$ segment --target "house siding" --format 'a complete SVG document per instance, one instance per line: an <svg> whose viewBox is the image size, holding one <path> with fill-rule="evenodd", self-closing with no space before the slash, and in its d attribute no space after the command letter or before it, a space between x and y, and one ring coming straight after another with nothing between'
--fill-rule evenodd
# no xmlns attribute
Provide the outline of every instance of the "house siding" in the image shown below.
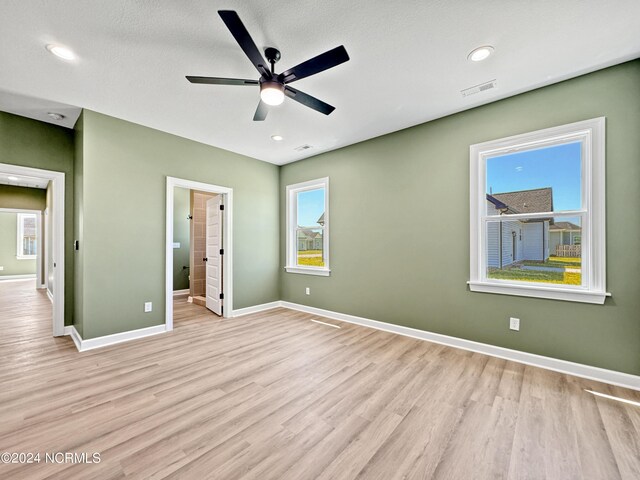
<svg viewBox="0 0 640 480"><path fill-rule="evenodd" d="M547 222L531 222L529 223L523 224L523 252L524 258L531 260L542 261L546 259L543 255L543 249L548 252L548 235L545 235L545 239L543 244L543 227L549 223Z"/></svg>

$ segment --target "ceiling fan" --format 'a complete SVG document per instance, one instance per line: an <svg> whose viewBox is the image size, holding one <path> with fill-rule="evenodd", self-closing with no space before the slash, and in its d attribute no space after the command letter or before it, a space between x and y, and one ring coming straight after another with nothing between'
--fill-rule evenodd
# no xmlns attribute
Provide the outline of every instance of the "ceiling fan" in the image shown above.
<svg viewBox="0 0 640 480"><path fill-rule="evenodd" d="M349 57L344 46L340 46L319 55L297 65L279 74L275 73L274 68L275 64L281 57L280 51L272 47L265 48L265 56L271 67L269 69L264 59L236 12L229 10L220 10L218 13L244 52L260 74L259 80L195 76L185 76L191 83L223 85L260 85L260 100L253 118L254 121L262 121L266 118L269 105L280 105L286 96L306 106L324 114L328 115L336 108L312 96L293 88L289 84L301 79L321 72L348 61Z"/></svg>

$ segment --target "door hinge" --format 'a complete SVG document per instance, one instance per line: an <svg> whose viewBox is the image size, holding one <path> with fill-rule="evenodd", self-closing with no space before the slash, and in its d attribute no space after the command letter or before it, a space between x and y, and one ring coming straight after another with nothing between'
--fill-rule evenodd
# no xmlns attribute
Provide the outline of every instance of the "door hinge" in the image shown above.
<svg viewBox="0 0 640 480"><path fill-rule="evenodd" d="M224 210L224 206L222 203L220 206L220 210Z"/></svg>
<svg viewBox="0 0 640 480"><path fill-rule="evenodd" d="M224 299L224 293L220 293L219 296L219 297L221 300Z"/></svg>
<svg viewBox="0 0 640 480"><path fill-rule="evenodd" d="M220 255L224 255L224 249L220 249Z"/></svg>
<svg viewBox="0 0 640 480"><path fill-rule="evenodd" d="M206 256L204 259L203 257L203 262L207 262L208 260L208 259Z"/></svg>

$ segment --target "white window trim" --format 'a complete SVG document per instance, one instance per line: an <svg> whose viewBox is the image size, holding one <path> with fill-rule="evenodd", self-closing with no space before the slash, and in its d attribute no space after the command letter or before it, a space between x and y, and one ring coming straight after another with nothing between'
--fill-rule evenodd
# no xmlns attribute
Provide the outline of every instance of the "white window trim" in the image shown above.
<svg viewBox="0 0 640 480"><path fill-rule="evenodd" d="M17 213L17 241L16 258L19 260L33 260L37 259L37 255L23 255L23 244L24 226L23 221L25 217L34 217L36 220L36 242L39 242L38 230L39 226L38 217L35 213Z"/></svg>
<svg viewBox="0 0 640 480"><path fill-rule="evenodd" d="M329 267L329 229L330 225L329 214L329 177L322 178L290 185L286 186L286 259L285 272L292 273L322 276L329 276L331 271ZM297 194L304 191L312 190L324 187L325 193L325 205L324 218L325 224L323 230L323 251L325 267L302 266L296 265L296 252L297 242L295 238L295 234L297 225L297 203L294 199Z"/></svg>
<svg viewBox="0 0 640 480"><path fill-rule="evenodd" d="M603 304L607 296L612 296L606 290L605 201L605 117L597 118L477 144L470 146L470 279L467 283L472 292L492 293L590 303ZM483 235L486 204L486 158L532 148L566 143L573 140L583 140L582 208L574 212L584 219L582 227L582 249L586 267L582 274L584 279L582 286L557 286L486 279L486 259ZM559 216L559 212L537 214L541 217ZM564 216L571 212L560 212ZM515 219L518 215L508 215Z"/></svg>

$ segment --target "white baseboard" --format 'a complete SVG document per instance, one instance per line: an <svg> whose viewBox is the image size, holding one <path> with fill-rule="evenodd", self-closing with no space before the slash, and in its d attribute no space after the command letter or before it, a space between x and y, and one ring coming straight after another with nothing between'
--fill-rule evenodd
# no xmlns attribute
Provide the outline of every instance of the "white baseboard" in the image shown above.
<svg viewBox="0 0 640 480"><path fill-rule="evenodd" d="M23 275L6 275L0 276L0 281L15 281L31 279L36 279L36 275L34 274L25 274Z"/></svg>
<svg viewBox="0 0 640 480"><path fill-rule="evenodd" d="M166 329L164 324L155 326L124 332L84 340L77 331L74 326L66 326L64 333L71 336L77 348L80 352L108 346L120 343L147 337L150 336L165 333Z"/></svg>
<svg viewBox="0 0 640 480"><path fill-rule="evenodd" d="M173 291L173 295L174 297L188 295L190 294L190 289L184 289L180 290L175 290Z"/></svg>
<svg viewBox="0 0 640 480"><path fill-rule="evenodd" d="M289 302L281 301L276 306L284 307L333 319L432 342L479 353L545 369L640 391L640 376L633 375L558 359L510 349L449 336L350 315L302 305Z"/></svg>
<svg viewBox="0 0 640 480"><path fill-rule="evenodd" d="M81 337L75 328L76 327L72 325L70 326L65 326L64 329L64 335L71 336L72 339L78 351L82 351L81 347L82 339Z"/></svg>
<svg viewBox="0 0 640 480"><path fill-rule="evenodd" d="M275 301L267 303L264 304L256 305L244 308L233 310L231 317L238 317L272 309L275 308L282 307L283 302L279 301Z"/></svg>

